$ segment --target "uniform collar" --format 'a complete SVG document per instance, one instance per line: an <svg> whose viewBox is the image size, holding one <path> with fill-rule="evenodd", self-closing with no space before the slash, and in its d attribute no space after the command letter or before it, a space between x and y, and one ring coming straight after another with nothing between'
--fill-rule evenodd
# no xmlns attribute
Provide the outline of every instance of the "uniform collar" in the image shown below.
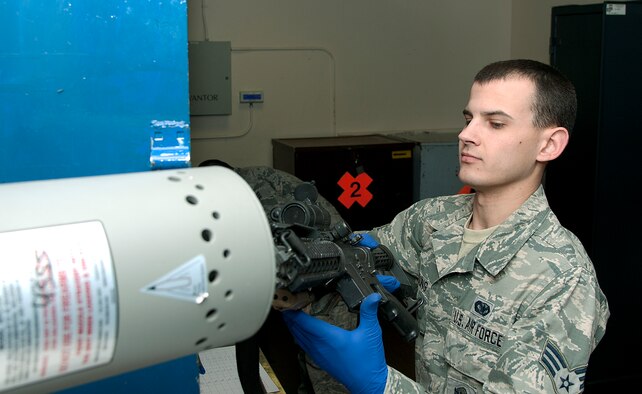
<svg viewBox="0 0 642 394"><path fill-rule="evenodd" d="M431 224L435 230L431 237L436 263L436 271L431 279L433 283L439 279L451 273L472 272L476 260L494 277L505 268L508 263L537 229L548 214L550 209L544 193L542 185L514 212L484 241L478 245L466 256L459 261L458 254L463 236L463 229L472 209L472 204L462 206L459 213L448 215L452 219L446 222L442 221L437 216Z"/></svg>

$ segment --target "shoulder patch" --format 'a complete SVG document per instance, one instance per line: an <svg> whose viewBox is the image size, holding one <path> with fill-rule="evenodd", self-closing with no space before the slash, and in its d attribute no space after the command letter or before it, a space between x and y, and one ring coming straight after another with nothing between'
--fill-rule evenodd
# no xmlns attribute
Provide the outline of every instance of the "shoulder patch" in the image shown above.
<svg viewBox="0 0 642 394"><path fill-rule="evenodd" d="M584 384L587 367L586 365L570 369L570 368L564 356L560 351L558 347L548 339L539 360L542 365L543 365L552 381L556 393L574 394L583 392L584 388Z"/></svg>

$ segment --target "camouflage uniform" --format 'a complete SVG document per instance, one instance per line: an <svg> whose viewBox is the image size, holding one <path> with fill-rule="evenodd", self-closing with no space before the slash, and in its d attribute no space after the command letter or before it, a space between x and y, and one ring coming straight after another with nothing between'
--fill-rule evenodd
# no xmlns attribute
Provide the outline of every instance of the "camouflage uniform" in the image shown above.
<svg viewBox="0 0 642 394"><path fill-rule="evenodd" d="M288 202L294 201L294 189L304 181L288 173L265 166L258 166L254 167L242 167L233 169L252 187L267 214L276 206L284 204ZM326 200L323 196L319 196L317 203L329 212L331 217L331 223L336 223L342 219L334 206Z"/></svg>
<svg viewBox="0 0 642 394"><path fill-rule="evenodd" d="M251 186L262 205L268 217L272 208L294 201L294 189L304 181L288 173L268 167L259 166L255 167L234 168L234 170ZM310 314L334 325L347 329L354 329L357 324L357 315L350 312L338 293L334 292L322 297L312 303ZM315 393L334 394L349 393L345 387L317 366L306 355L307 373ZM330 213L330 226L343 220L333 205L319 194L317 204Z"/></svg>
<svg viewBox="0 0 642 394"><path fill-rule="evenodd" d="M524 393L577 393L582 391L590 354L603 336L609 313L607 302L599 287L593 265L578 239L561 225L551 210L541 186L532 196L488 237L458 260L464 225L471 214L473 194L432 198L420 201L398 215L390 224L374 229L370 233L398 257L402 266L417 279L419 295L425 302L418 312L420 335L416 341L416 383L389 366L386 393Z"/></svg>

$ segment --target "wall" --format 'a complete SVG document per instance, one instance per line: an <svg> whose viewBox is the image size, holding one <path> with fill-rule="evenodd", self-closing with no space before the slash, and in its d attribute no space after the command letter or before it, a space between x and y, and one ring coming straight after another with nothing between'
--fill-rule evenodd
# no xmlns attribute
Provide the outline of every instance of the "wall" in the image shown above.
<svg viewBox="0 0 642 394"><path fill-rule="evenodd" d="M511 0L466 1L460 0L447 2L418 0L399 2L357 0L348 2L339 0L314 1L290 0L267 2L252 0L225 1L191 0L188 4L189 40L231 41L232 50L232 81L233 113L229 116L192 117L192 166L208 158L219 158L237 166L271 165L271 138L340 135L427 129L440 130L458 128L463 124L461 111L466 102L470 82L475 72L484 64L510 55ZM249 108L237 102L238 91L258 89L265 91L265 103L253 105L251 130Z"/></svg>
<svg viewBox="0 0 642 394"><path fill-rule="evenodd" d="M120 0L86 2L60 1L10 1L0 1L0 25L3 33L0 48L0 183L142 171L175 166L185 167L189 144L181 144L180 155L166 155L152 162L153 153L166 153L178 143L177 133L182 133L183 139L189 141L188 123L187 4L183 1L157 2L135 2ZM196 356L192 355L69 389L59 393L169 392L198 393ZM18 360L6 341L0 348L1 369L0 391L16 383L16 375L23 384L36 379L45 368L33 374L27 373L25 359ZM62 367L63 350L58 359L52 351L37 351L35 344L43 342L39 332L29 331L24 318L21 355L32 354L33 365L41 361L49 366L47 376ZM79 314L71 312L71 328L78 329L79 344L83 337ZM0 286L5 293L17 290L12 281L6 280ZM80 356L73 354L69 373L81 365ZM0 218L6 224L6 212L16 207L4 206L0 208ZM61 382L47 381L48 393L59 387ZM0 322L0 333L4 333L10 318ZM63 347L63 325L61 317L59 343ZM5 318L11 309L1 308ZM6 374L13 369L14 380ZM16 263L2 260L3 265ZM101 352L110 352L107 345Z"/></svg>
<svg viewBox="0 0 642 394"><path fill-rule="evenodd" d="M126 0L104 2L48 2L0 1L0 25L4 34L0 46L0 178L2 182L69 177L148 170L152 168L150 138L154 133L166 134L163 143L171 142L170 131L182 132L185 141L190 141L187 126L189 122L187 63L187 5L184 1L132 4Z"/></svg>
<svg viewBox="0 0 642 394"><path fill-rule="evenodd" d="M342 1L283 0L268 2L253 0L188 0L189 40L231 41L232 50L232 114L228 116L191 117L192 164L197 165L207 158L218 158L237 166L272 165L271 138L308 137L419 130L458 130L463 124L461 111L467 100L470 83L476 71L487 63L505 58L526 57L548 62L548 43L550 31L550 14L552 5L594 3L594 1L533 0L462 0L444 1L408 0L401 2L364 0ZM266 101L251 108L238 103L238 91L255 89L264 91Z"/></svg>

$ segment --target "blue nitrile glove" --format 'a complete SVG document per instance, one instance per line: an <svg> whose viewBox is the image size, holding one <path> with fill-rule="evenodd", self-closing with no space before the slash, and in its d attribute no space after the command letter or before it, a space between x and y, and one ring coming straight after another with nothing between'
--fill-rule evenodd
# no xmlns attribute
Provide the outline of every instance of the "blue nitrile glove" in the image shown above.
<svg viewBox="0 0 642 394"><path fill-rule="evenodd" d="M387 275L376 274L376 276L378 280L388 292L392 293L397 290L400 286L400 282L397 278L393 276Z"/></svg>
<svg viewBox="0 0 642 394"><path fill-rule="evenodd" d="M385 289L391 293L398 289L400 286L400 282L393 276L383 275L377 274L376 276ZM357 245L366 247L370 249L378 248L379 244L373 237L366 233L362 233L364 234L360 234L361 238L357 243Z"/></svg>
<svg viewBox="0 0 642 394"><path fill-rule="evenodd" d="M379 246L379 243L370 235L366 233L361 233L363 234L358 234L362 237L361 238L357 243L357 245L367 247L370 249L373 249Z"/></svg>
<svg viewBox="0 0 642 394"><path fill-rule="evenodd" d="M352 393L368 394L373 393L383 393L385 388L388 374L383 345L381 328L377 318L377 309L381 296L377 293L373 293L364 299L360 308L360 322L358 327L351 331L340 328L302 312L289 310L282 313L285 322L298 345L312 358L315 363L344 385Z"/></svg>

